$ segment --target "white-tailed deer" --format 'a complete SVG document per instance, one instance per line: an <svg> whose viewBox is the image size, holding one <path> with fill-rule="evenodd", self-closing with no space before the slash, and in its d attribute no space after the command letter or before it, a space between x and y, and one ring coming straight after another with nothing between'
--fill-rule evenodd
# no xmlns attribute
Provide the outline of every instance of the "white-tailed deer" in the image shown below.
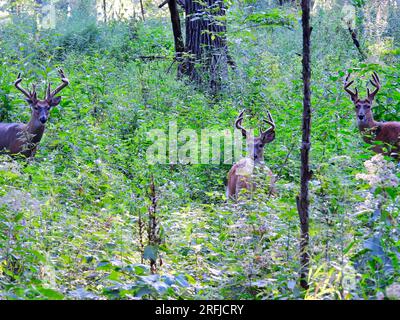
<svg viewBox="0 0 400 320"><path fill-rule="evenodd" d="M228 174L228 181L226 193L228 199L237 199L241 189L245 189L251 192L255 190L255 184L251 178L254 167L263 165L264 157L264 146L268 143L272 142L275 138L275 124L269 111L267 111L268 116L268 120L264 120L271 127L264 131L260 127L260 135L257 137L252 137L246 129L242 125L245 109L239 115L235 122L235 127L241 131L243 136L246 140L248 152L248 156L240 160L235 164L233 165ZM268 176L270 185L270 190L274 191L275 178L272 172L268 167L263 167Z"/></svg>
<svg viewBox="0 0 400 320"><path fill-rule="evenodd" d="M19 90L26 96L26 100L29 104L31 108L31 119L27 124L17 123L0 123L0 152L5 152L13 155L20 154L28 158L30 157L34 157L37 147L43 135L45 129L45 125L48 119L50 109L60 103L61 97L56 95L70 83L65 76L63 71L60 68L59 72L62 83L53 91L51 91L51 85L49 82L46 92L46 96L44 100L40 100L37 98L36 87L34 84L31 92L21 87L22 78L20 73L15 83L15 87Z"/></svg>
<svg viewBox="0 0 400 320"><path fill-rule="evenodd" d="M356 87L354 92L348 88L354 83L354 80L349 82L350 74L348 74L345 80L344 87L345 91L349 94L355 106L358 127L365 143L373 144L375 140L383 143L372 147L372 150L377 153L381 153L395 157L398 157L400 138L399 140L400 132L400 122L378 122L374 120L372 112L372 107L375 96L381 87L379 78L376 72L374 72L370 81L375 88L372 93L367 87L367 93L368 95L366 99L359 99L358 90Z"/></svg>

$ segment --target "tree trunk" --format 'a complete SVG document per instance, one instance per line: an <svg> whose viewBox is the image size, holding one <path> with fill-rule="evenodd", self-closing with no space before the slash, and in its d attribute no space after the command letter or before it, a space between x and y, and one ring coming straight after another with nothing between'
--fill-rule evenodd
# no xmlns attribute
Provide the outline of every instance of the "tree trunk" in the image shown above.
<svg viewBox="0 0 400 320"><path fill-rule="evenodd" d="M140 6L141 10L142 20L145 21L145 15L143 1L144 0L140 0Z"/></svg>
<svg viewBox="0 0 400 320"><path fill-rule="evenodd" d="M157 198L154 180L154 176L151 176L151 180L149 197L151 201L151 203L148 209L149 220L148 223L148 241L150 246L158 248L161 243L160 232L160 228L158 224L157 213ZM153 256L150 260L150 267L152 274L157 273L157 258ZM160 257L160 266L162 265L162 261Z"/></svg>
<svg viewBox="0 0 400 320"><path fill-rule="evenodd" d="M195 0L185 0L184 5L186 20L186 35L185 52L187 56L184 63L180 65L180 72L189 76L189 78L199 84L207 83L212 92L215 93L219 91L221 87L223 79L227 77L227 64L228 58L226 38L226 24L225 20L226 12L223 0L205 0L202 2Z"/></svg>
<svg viewBox="0 0 400 320"><path fill-rule="evenodd" d="M180 18L176 0L169 0L168 5L170 13L173 32L174 38L176 56L176 60L180 63L182 62L182 58L184 50L185 50L183 38L182 34ZM180 76L182 72L182 68L178 66L178 77Z"/></svg>
<svg viewBox="0 0 400 320"><path fill-rule="evenodd" d="M309 153L311 145L310 137L311 129L311 69L310 62L311 54L310 50L311 40L310 42L312 28L310 26L310 10L311 0L302 0L302 16L303 38L303 57L302 61L303 67L303 81L304 87L303 110L302 138L301 153L301 185L300 194L296 199L301 228L300 249L300 284L304 289L308 289L308 281L307 281L309 266L309 253L308 249L309 241L309 180L311 179L312 173L309 167Z"/></svg>
<svg viewBox="0 0 400 320"><path fill-rule="evenodd" d="M107 5L106 0L104 0L102 1L103 13L104 19L104 23L107 24Z"/></svg>

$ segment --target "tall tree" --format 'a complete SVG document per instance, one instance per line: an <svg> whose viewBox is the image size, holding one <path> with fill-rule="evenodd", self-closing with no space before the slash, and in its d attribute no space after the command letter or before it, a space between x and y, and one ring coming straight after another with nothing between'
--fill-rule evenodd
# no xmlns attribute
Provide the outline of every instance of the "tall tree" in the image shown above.
<svg viewBox="0 0 400 320"><path fill-rule="evenodd" d="M106 0L104 0L102 1L102 5L103 13L104 23L107 23L107 4Z"/></svg>
<svg viewBox="0 0 400 320"><path fill-rule="evenodd" d="M158 7L161 8L167 3L170 13L172 27L174 39L176 56L175 59L180 63L182 62L182 58L185 48L182 34L180 18L179 12L176 0L166 0ZM182 69L179 65L178 70L178 76L182 75ZM183 1L179 3L183 6Z"/></svg>
<svg viewBox="0 0 400 320"><path fill-rule="evenodd" d="M207 83L214 94L221 88L223 79L227 77L228 54L226 36L226 9L223 0L206 0L202 1L196 0L187 0L182 2L185 12L186 33L185 42L185 51L186 57L185 62L181 64L180 68L182 73L188 75L190 79L198 83Z"/></svg>
<svg viewBox="0 0 400 320"><path fill-rule="evenodd" d="M145 21L145 13L144 9L143 0L140 0L140 6L141 10L142 20Z"/></svg>
<svg viewBox="0 0 400 320"><path fill-rule="evenodd" d="M307 278L309 267L309 203L309 184L312 174L309 165L309 153L311 145L311 141L310 137L311 133L311 66L310 62L311 58L311 35L312 29L310 25L310 12L311 0L302 0L301 4L302 10L303 45L303 57L302 61L303 69L302 73L304 90L303 105L302 137L301 152L301 182L300 195L296 197L301 230L300 243L300 285L307 290L308 284Z"/></svg>

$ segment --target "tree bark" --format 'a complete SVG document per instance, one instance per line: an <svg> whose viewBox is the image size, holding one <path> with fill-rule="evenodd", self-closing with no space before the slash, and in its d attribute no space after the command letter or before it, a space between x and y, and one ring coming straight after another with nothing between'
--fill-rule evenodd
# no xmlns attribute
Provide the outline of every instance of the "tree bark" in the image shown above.
<svg viewBox="0 0 400 320"><path fill-rule="evenodd" d="M173 32L175 47L176 57L176 61L178 61L178 63L182 63L182 58L185 48L183 38L179 13L176 0L169 0L168 5L170 13L171 21ZM178 77L180 77L183 69L182 69L179 64L178 71Z"/></svg>
<svg viewBox="0 0 400 320"><path fill-rule="evenodd" d="M156 216L157 208L157 199L155 185L153 176L151 176L150 191L149 196L151 203L148 209L149 220L148 223L148 241L150 246L157 247L160 245L161 241L159 233L160 229L159 230L157 215ZM150 259L150 269L153 274L157 273L157 261L155 257Z"/></svg>
<svg viewBox="0 0 400 320"><path fill-rule="evenodd" d="M107 5L106 0L103 0L102 3L103 11L104 23L107 24Z"/></svg>
<svg viewBox="0 0 400 320"><path fill-rule="evenodd" d="M228 56L226 38L226 24L225 20L226 12L223 0L205 0L202 2L195 0L185 0L184 5L186 20L186 33L185 54L186 52L185 62L180 65L180 72L189 76L190 79L199 84L207 82L212 92L215 93L219 91L221 87L223 79L227 77L227 68Z"/></svg>
<svg viewBox="0 0 400 320"><path fill-rule="evenodd" d="M302 0L302 16L303 38L303 57L302 61L303 67L303 83L304 87L303 110L302 136L301 155L301 182L300 195L296 198L301 230L300 243L300 286L307 290L309 286L307 281L309 266L309 248L308 250L309 241L309 184L312 174L309 167L309 153L311 145L310 137L311 131L311 67L310 63L311 57L311 49L310 51L311 41L310 12L311 0Z"/></svg>
<svg viewBox="0 0 400 320"><path fill-rule="evenodd" d="M144 0L140 0L140 6L141 10L142 20L145 21L145 15L143 1Z"/></svg>

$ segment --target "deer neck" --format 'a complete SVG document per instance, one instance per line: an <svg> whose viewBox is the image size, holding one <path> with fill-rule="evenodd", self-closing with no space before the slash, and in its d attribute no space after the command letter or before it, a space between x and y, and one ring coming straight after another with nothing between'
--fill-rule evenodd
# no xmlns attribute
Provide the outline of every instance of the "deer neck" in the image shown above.
<svg viewBox="0 0 400 320"><path fill-rule="evenodd" d="M368 115L367 114L366 121L358 121L358 127L361 132L369 131L369 130L379 126L380 122L375 121L372 114Z"/></svg>
<svg viewBox="0 0 400 320"><path fill-rule="evenodd" d="M43 135L45 129L45 125L40 122L39 120L32 116L31 119L26 126L27 131L32 137L31 143L39 143Z"/></svg>
<svg viewBox="0 0 400 320"><path fill-rule="evenodd" d="M380 125L381 123L374 120L372 114L369 116L367 116L367 121L358 123L358 127L363 137L363 140L368 143L371 143L376 135L376 130Z"/></svg>

